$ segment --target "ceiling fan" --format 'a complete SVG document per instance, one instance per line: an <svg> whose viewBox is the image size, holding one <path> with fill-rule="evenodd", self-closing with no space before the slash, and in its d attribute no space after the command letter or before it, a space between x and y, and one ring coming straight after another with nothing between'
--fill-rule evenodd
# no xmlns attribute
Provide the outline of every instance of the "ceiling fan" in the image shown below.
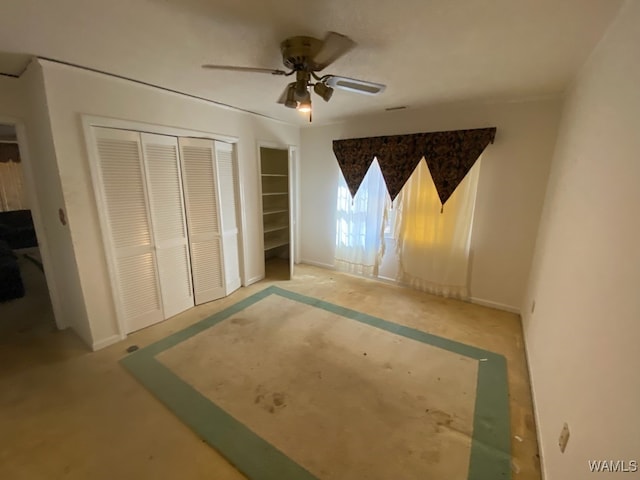
<svg viewBox="0 0 640 480"><path fill-rule="evenodd" d="M284 65L288 70L208 64L202 65L202 68L260 73L266 73L274 75L287 76L295 75L296 80L286 86L278 102L290 108L295 108L302 112L309 112L311 122L311 89L325 101L329 102L335 88L347 91L369 95L377 95L384 91L385 85L377 83L329 74L320 76L316 73L321 71L356 46L355 42L347 36L334 32L328 32L323 41L307 36L297 36L285 39L280 46Z"/></svg>

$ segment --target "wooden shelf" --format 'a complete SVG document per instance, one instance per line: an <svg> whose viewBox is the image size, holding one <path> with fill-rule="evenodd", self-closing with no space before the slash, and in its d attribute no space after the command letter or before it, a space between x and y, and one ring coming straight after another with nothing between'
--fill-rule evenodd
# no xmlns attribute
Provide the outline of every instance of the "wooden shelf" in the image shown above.
<svg viewBox="0 0 640 480"><path fill-rule="evenodd" d="M263 213L263 215L267 215L281 213L287 213L288 211L288 209L274 209L272 210L265 210Z"/></svg>
<svg viewBox="0 0 640 480"><path fill-rule="evenodd" d="M261 173L260 177L261 193L265 259L280 253L278 249L285 249L290 246L289 203L290 198L289 193L288 152L285 150L261 148L260 154Z"/></svg>
<svg viewBox="0 0 640 480"><path fill-rule="evenodd" d="M269 241L265 241L264 248L265 251L282 246L290 244L288 239L285 240L281 239L276 239Z"/></svg>
<svg viewBox="0 0 640 480"><path fill-rule="evenodd" d="M268 233L277 231L282 230L288 229L288 224L286 225L282 225L270 227L266 227L265 225L264 232L264 233Z"/></svg>

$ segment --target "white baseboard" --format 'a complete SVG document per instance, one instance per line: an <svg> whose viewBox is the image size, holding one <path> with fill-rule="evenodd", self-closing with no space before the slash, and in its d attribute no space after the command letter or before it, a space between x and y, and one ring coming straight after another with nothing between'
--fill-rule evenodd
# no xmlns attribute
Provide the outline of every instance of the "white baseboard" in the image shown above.
<svg viewBox="0 0 640 480"><path fill-rule="evenodd" d="M92 350L95 351L105 348L122 340L127 336L122 336L118 334L112 336L92 343Z"/></svg>
<svg viewBox="0 0 640 480"><path fill-rule="evenodd" d="M258 275L253 277L252 277L245 282L243 286L246 287L255 283L265 278L265 276L263 275Z"/></svg>
<svg viewBox="0 0 640 480"><path fill-rule="evenodd" d="M482 299L474 297L468 298L471 303L483 306L497 309L520 315L520 308L500 303Z"/></svg>
<svg viewBox="0 0 640 480"><path fill-rule="evenodd" d="M471 303L504 311L520 315L520 308L500 303L473 297L472 297L467 300ZM306 259L302 259L301 263L331 270L336 270L336 266ZM399 282L395 279L379 275L376 277L361 277L383 281L385 283L389 283L410 288L410 286Z"/></svg>
<svg viewBox="0 0 640 480"><path fill-rule="evenodd" d="M547 477L547 472L545 462L545 456L544 452L546 445L543 445L540 427L540 420L539 411L537 407L537 399L534 376L532 374L531 364L529 355L527 338L523 328L523 343L530 388L531 394L534 417L536 435L538 444L538 451L540 466L541 480L545 480Z"/></svg>
<svg viewBox="0 0 640 480"><path fill-rule="evenodd" d="M314 260L301 259L300 263L318 267L327 269L331 270L335 270L335 266L330 264L326 264L321 262L313 261Z"/></svg>
<svg viewBox="0 0 640 480"><path fill-rule="evenodd" d="M390 283L401 286L406 286L399 282L394 278L379 275L376 277L372 277L383 281L386 283Z"/></svg>

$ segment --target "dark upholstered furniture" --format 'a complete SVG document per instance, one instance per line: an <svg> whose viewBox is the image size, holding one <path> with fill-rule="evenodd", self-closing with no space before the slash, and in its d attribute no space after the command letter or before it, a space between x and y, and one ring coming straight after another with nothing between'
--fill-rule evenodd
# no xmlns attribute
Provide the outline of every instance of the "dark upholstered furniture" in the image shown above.
<svg viewBox="0 0 640 480"><path fill-rule="evenodd" d="M0 212L0 241L5 241L13 249L28 248L38 246L30 210L15 210L17 211Z"/></svg>
<svg viewBox="0 0 640 480"><path fill-rule="evenodd" d="M0 302L4 302L10 300L23 297L25 294L24 286L22 280L18 263L15 255L7 242L0 240Z"/></svg>

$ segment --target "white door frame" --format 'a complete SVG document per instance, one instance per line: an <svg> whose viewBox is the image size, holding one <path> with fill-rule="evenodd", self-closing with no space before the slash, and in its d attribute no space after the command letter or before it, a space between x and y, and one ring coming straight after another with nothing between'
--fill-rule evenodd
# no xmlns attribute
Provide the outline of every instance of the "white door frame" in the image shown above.
<svg viewBox="0 0 640 480"><path fill-rule="evenodd" d="M245 211L242 207L245 203L245 199L244 182L240 180L243 178L243 171L239 159L238 149L236 145L233 149L233 165L236 183L235 194L236 205L240 207L236 213L236 222L238 231L238 235L237 239L239 247L239 262L241 286L247 286L247 277L245 269L245 253L247 250L247 245L245 245L246 237L246 216Z"/></svg>
<svg viewBox="0 0 640 480"><path fill-rule="evenodd" d="M137 132L159 134L178 137L183 137L204 138L221 141L233 144L238 143L239 137L225 135L212 132L208 132L169 126L151 124L142 122L126 120L83 114L82 119L83 128L86 132L87 128L92 126L125 130L132 130Z"/></svg>
<svg viewBox="0 0 640 480"><path fill-rule="evenodd" d="M262 219L263 208L262 191L261 148L267 148L288 151L289 185L289 213L290 233L293 237L294 242L290 244L290 259L293 258L295 264L300 263L299 256L299 215L298 211L299 201L299 194L298 190L299 182L299 167L300 163L296 154L299 150L297 145L286 144L268 141L259 140L257 143L257 169L258 173L257 186L259 195L259 211ZM264 222L260 221L260 228L261 233L260 240L261 249L264 255ZM258 280L265 278L265 271ZM294 202L296 209L290 208Z"/></svg>
<svg viewBox="0 0 640 480"><path fill-rule="evenodd" d="M148 123L82 114L81 119L92 180L92 185L98 208L98 215L100 223L107 264L109 272L112 300L117 313L118 311L118 303L116 299L117 286L113 261L114 257L113 249L110 243L110 233L101 212L106 211L100 193L99 179L97 150L95 146L95 140L92 127L110 128L122 130L128 130L138 132L190 138L203 138L222 141L228 143L237 144L240 138L236 137L214 133L168 126L150 124ZM118 333L121 339L125 339L127 335L120 313L117 317ZM244 226L246 222L244 210L241 203L239 203L241 219L240 227L242 236ZM245 252L243 247L239 253L240 261L243 265ZM241 278L244 286L244 271L240 270ZM240 202L244 200L244 196L240 194ZM238 177L238 184L243 184ZM234 145L234 150L237 150L237 145Z"/></svg>
<svg viewBox="0 0 640 480"><path fill-rule="evenodd" d="M11 125L15 128L22 167L27 194L43 266L45 276L57 328L61 330L69 326L64 322L57 285L54 277L50 251L42 219L43 217L33 173L33 167L31 161L27 138L26 128L22 120L12 117L0 116L0 123L4 124Z"/></svg>
<svg viewBox="0 0 640 480"><path fill-rule="evenodd" d="M299 208L300 204L299 190L300 180L300 171L299 150L297 146L289 146L289 174L290 204L290 223L292 224L291 233L293 241L293 251L291 257L295 265L300 263L300 244L299 240L300 236Z"/></svg>

